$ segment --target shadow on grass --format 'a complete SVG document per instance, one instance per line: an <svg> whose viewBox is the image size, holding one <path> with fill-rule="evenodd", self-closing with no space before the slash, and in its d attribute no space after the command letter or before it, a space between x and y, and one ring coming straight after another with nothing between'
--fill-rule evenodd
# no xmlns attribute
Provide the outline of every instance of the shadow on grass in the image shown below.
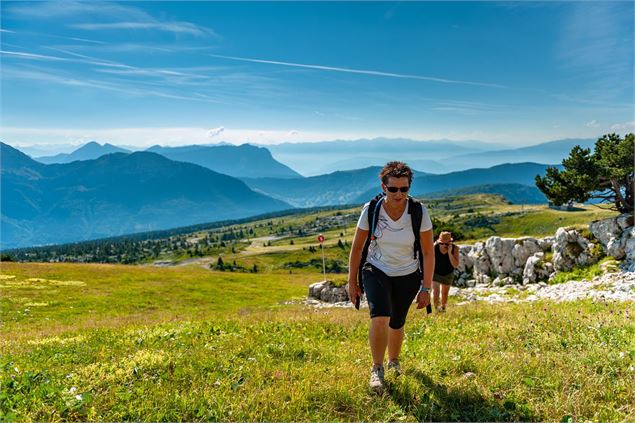
<svg viewBox="0 0 635 423"><path fill-rule="evenodd" d="M406 376L413 379L420 384L420 388L413 389L407 384L394 383L387 381L388 394L392 398L393 402L399 405L405 413L413 415L418 421L535 421L540 419L523 399L509 397L494 401L486 399L478 392L476 387L467 385L457 388L450 388L445 385L434 382L430 377L418 370L406 371ZM423 396L419 393L423 391Z"/></svg>

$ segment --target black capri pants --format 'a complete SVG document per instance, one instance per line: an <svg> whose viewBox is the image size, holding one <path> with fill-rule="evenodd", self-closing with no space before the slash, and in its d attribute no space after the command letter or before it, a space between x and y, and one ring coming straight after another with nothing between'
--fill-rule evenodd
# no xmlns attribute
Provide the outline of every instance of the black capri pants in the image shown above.
<svg viewBox="0 0 635 423"><path fill-rule="evenodd" d="M370 317L390 317L389 327L393 329L399 329L404 326L405 322L410 306L417 295L421 286L422 275L419 270L411 274L403 276L391 277L373 265L366 263L362 269L362 281L366 295L370 311Z"/></svg>

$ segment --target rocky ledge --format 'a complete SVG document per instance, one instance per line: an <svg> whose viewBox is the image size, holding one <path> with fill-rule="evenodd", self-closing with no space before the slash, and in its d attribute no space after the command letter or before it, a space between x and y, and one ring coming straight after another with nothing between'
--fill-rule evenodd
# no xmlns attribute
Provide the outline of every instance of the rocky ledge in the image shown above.
<svg viewBox="0 0 635 423"><path fill-rule="evenodd" d="M591 280L571 281L565 283L550 285L544 282L528 285L497 287L478 285L473 288L451 288L449 295L464 299L458 304L464 304L475 301L485 301L491 303L516 303L546 300L557 302L582 300L587 299L595 301L630 301L635 302L635 272L615 272L598 276Z"/></svg>
<svg viewBox="0 0 635 423"><path fill-rule="evenodd" d="M539 301L543 300L557 302L584 300L588 299L595 302L604 301L635 302L635 272L612 272L596 277L591 280L571 281L565 283L550 285L544 282L528 285L503 286L499 287L481 284L468 288L451 287L449 295L460 300L456 305L463 305L478 301L490 303L518 303ZM318 308L349 308L354 307L347 299L345 287L337 287L328 281L311 285L315 296L310 295L303 303ZM367 303L363 299L360 308L367 308Z"/></svg>

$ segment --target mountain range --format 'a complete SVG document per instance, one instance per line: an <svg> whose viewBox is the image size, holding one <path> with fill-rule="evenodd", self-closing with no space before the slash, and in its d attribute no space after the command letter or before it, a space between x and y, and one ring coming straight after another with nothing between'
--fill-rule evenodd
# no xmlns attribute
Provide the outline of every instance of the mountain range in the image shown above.
<svg viewBox="0 0 635 423"><path fill-rule="evenodd" d="M196 145L177 147L152 146L144 151L158 154L175 161L192 163L202 166L219 173L237 177L268 177L291 178L302 176L287 166L275 160L268 149L247 144L238 146L230 145ZM34 159L44 164L69 163L79 160L92 160L108 154L117 153L131 153L132 151L106 143L102 145L92 140L71 153L62 153L52 156L38 157Z"/></svg>
<svg viewBox="0 0 635 423"><path fill-rule="evenodd" d="M87 143L70 153L62 153L51 156L37 157L36 160L41 163L48 164L56 164L69 163L80 160L90 160L95 159L107 154L118 153L131 153L131 151L108 143L101 145L94 141L92 141Z"/></svg>
<svg viewBox="0 0 635 423"><path fill-rule="evenodd" d="M254 179L242 178L249 187L268 196L286 201L296 207L311 207L319 205L351 204L364 203L381 191L379 177L381 167L369 167L363 169L333 172L329 174L297 179L260 178ZM484 169L473 169L438 175L415 171L411 194L418 197L460 188L488 185L517 184L526 187L534 187L536 174L544 175L547 165L532 163L520 163L518 164L506 164ZM525 195L518 194L515 198L518 203L534 202L537 195L533 190L531 194L525 190ZM501 194L508 189L501 188L501 192L497 192L493 186L489 186L486 192Z"/></svg>
<svg viewBox="0 0 635 423"><path fill-rule="evenodd" d="M364 203L380 191L379 173L382 166L370 166L305 177L274 159L268 149L250 145L214 145L167 148L158 146L135 152L108 144L91 142L70 153L49 157L66 163L45 164L34 160L6 144L1 143L2 216L0 241L3 249L91 239L244 217L292 208ZM472 153L457 157L484 167L443 173L415 171L411 194L417 197L433 197L481 192L501 194L514 203L541 203L547 199L535 188L535 175L544 175L547 165L535 163L511 163L486 166L490 156L502 159L522 153L523 157L538 157L547 153L555 163L566 156L573 140L560 140L552 143L512 150L499 149L485 153L479 150L490 146L478 142L473 147L461 145L461 149ZM350 154L358 151L358 159L349 159L352 166L356 160L363 162L374 154L378 164L383 165L387 157L396 158L385 153L388 144L400 146L414 156L408 163L417 163L415 149L430 151L430 157L460 148L450 143L423 144L410 140L380 139L376 145L363 152L366 142L335 142ZM292 147L314 164L330 153L321 152L318 143ZM421 163L431 165L435 160L422 159Z"/></svg>
<svg viewBox="0 0 635 423"><path fill-rule="evenodd" d="M570 150L577 144L585 148L594 146L596 139L569 139L557 140L526 147L511 149L505 146L477 141L461 141L445 140L417 141L399 138L377 138L346 141L335 141L308 143L286 143L267 146L274 158L288 165L303 175L312 176L343 170L349 170L384 165L388 159L404 161L412 167L428 173L445 173L470 169L476 164L480 167L488 167L506 163L532 162L550 164L558 164L569 155Z"/></svg>
<svg viewBox="0 0 635 423"><path fill-rule="evenodd" d="M116 153L106 155L94 160L76 161L71 163L46 165L33 160L7 144L0 143L2 190L1 230L0 241L3 249L16 247L76 241L236 218L291 208L290 204L253 191L240 180L191 163L176 162L152 152Z"/></svg>
<svg viewBox="0 0 635 423"><path fill-rule="evenodd" d="M544 204L549 201L537 187L533 186L518 184L483 184L436 192L426 193L425 197L431 199L443 198L468 195L473 194L497 194L502 196L507 200L514 204Z"/></svg>
<svg viewBox="0 0 635 423"><path fill-rule="evenodd" d="M197 164L220 173L236 177L263 177L296 178L302 176L289 167L275 160L266 148L245 144L238 146L230 145L208 146L200 146L196 145L179 147L169 147L153 146L145 151L160 154L172 160Z"/></svg>

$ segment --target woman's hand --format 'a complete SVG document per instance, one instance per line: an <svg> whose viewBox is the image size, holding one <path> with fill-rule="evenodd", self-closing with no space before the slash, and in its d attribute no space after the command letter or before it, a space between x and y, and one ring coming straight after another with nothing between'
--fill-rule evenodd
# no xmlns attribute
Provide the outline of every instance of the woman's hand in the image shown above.
<svg viewBox="0 0 635 423"><path fill-rule="evenodd" d="M358 285L356 281L350 281L349 279L348 286L348 291L349 299L353 304L354 305L357 297L361 297L361 289L359 285Z"/></svg>
<svg viewBox="0 0 635 423"><path fill-rule="evenodd" d="M430 293L428 292L424 292L420 291L418 294L416 299L417 303L417 309L419 309L426 308L430 303Z"/></svg>

